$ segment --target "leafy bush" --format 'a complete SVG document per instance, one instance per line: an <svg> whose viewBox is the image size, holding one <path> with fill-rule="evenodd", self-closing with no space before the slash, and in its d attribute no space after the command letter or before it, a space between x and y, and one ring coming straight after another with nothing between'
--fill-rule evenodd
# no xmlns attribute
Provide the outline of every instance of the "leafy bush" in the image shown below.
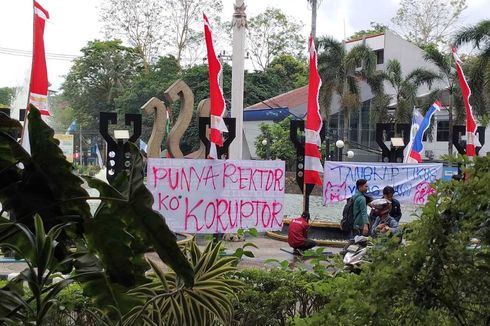
<svg viewBox="0 0 490 326"><path fill-rule="evenodd" d="M74 164L74 169L81 175L88 175L93 176L99 172L100 171L100 167L96 165L84 165Z"/></svg>
<svg viewBox="0 0 490 326"><path fill-rule="evenodd" d="M475 159L473 167L468 170L470 179L464 182L458 181L436 183L436 193L430 197L419 219L407 226L404 233L407 245L399 246L397 237L380 239L384 243L372 252L372 263L364 265L363 271L359 276L342 274L333 280L319 281L313 286L315 291L328 297L329 301L322 310L313 316L306 318L295 317L293 321L293 325L490 325L490 317L490 224L490 156Z"/></svg>
<svg viewBox="0 0 490 326"><path fill-rule="evenodd" d="M278 268L274 268L269 270L263 270L251 269L240 271L235 276L244 283L245 287L239 296L239 298L235 303L235 313L234 320L239 325L285 325L288 319L297 316L306 317L319 310L327 301L326 296L320 295L314 292L311 284L320 280L322 276L305 270L293 271Z"/></svg>
<svg viewBox="0 0 490 326"><path fill-rule="evenodd" d="M98 325L98 321L100 318L100 314L98 314L96 309L89 297L84 295L82 287L77 283L73 283L61 290L57 297L58 303L56 307L50 311L45 321L46 325L55 326L76 326L80 325L87 326Z"/></svg>

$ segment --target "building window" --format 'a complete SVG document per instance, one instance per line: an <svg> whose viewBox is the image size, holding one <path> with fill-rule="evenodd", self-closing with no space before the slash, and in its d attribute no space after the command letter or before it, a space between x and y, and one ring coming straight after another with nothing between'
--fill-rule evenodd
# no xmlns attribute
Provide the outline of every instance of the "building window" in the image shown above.
<svg viewBox="0 0 490 326"><path fill-rule="evenodd" d="M375 50L374 52L376 56L377 64L383 64L384 62L384 49L379 49L381 50Z"/></svg>
<svg viewBox="0 0 490 326"><path fill-rule="evenodd" d="M437 124L437 131L436 140L439 141L449 141L449 121L438 121Z"/></svg>

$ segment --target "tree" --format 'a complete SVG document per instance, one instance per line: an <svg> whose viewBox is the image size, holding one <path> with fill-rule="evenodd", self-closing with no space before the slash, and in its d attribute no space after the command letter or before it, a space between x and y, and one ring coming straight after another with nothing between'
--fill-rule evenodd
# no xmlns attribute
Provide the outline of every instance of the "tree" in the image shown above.
<svg viewBox="0 0 490 326"><path fill-rule="evenodd" d="M15 95L15 88L11 87L4 87L0 88L0 106L2 106L9 107Z"/></svg>
<svg viewBox="0 0 490 326"><path fill-rule="evenodd" d="M469 60L465 60L466 65L464 67L472 93L471 102L475 104L475 109L480 115L487 114L490 109L490 20L484 20L473 26L462 28L456 35L454 39L454 45L459 46L466 43L471 43L473 47L479 50L478 56L474 57Z"/></svg>
<svg viewBox="0 0 490 326"><path fill-rule="evenodd" d="M307 85L309 81L309 69L307 65L304 60L300 60L293 56L289 54L283 54L274 58L266 69L266 73L267 73L280 79L284 89L289 90Z"/></svg>
<svg viewBox="0 0 490 326"><path fill-rule="evenodd" d="M245 74L244 97L244 103L245 107L255 104L278 95L306 85L308 84L308 68L304 62L293 57L287 54L283 54L273 59L266 69Z"/></svg>
<svg viewBox="0 0 490 326"><path fill-rule="evenodd" d="M136 50L122 45L120 41L96 41L91 41L80 51L84 54L75 60L74 64L70 70L62 86L63 94L71 106L75 110L77 121L85 128L98 129L97 121L98 122L100 111L114 111L116 108L114 99L119 96L127 89L134 78L142 68L142 63Z"/></svg>
<svg viewBox="0 0 490 326"><path fill-rule="evenodd" d="M399 27L403 35L410 41L420 46L433 43L439 45L446 45L449 37L455 29L462 12L467 8L466 4L466 0L436 0L432 1L418 0L402 0L396 15L392 18L392 22Z"/></svg>
<svg viewBox="0 0 490 326"><path fill-rule="evenodd" d="M484 57L486 60L490 60L490 20L483 20L474 26L466 27L461 29L456 35L454 39L454 45L458 46L464 43L472 43L472 45L480 51L480 55Z"/></svg>
<svg viewBox="0 0 490 326"><path fill-rule="evenodd" d="M165 9L163 17L166 22L165 29L165 43L172 49L170 53L175 56L180 64L183 60L189 63L193 63L203 56L195 56L201 53L195 50L202 47L204 43L202 14L205 13L209 19L215 35L217 30L222 27L219 15L222 11L223 7L221 0L165 0ZM189 58L183 58L184 54L188 54Z"/></svg>
<svg viewBox="0 0 490 326"><path fill-rule="evenodd" d="M374 73L376 65L376 57L374 53L368 46L362 45L358 45L354 47L348 53L343 43L337 41L330 37L322 37L318 43L318 67L322 82L322 86L320 90L320 98L322 102L325 116L335 93L339 96L340 108L344 118L343 123L343 127L340 131L339 136L343 138L344 142L348 145L349 137L349 121L351 112L356 110L361 106L360 97L359 80L366 80Z"/></svg>
<svg viewBox="0 0 490 326"><path fill-rule="evenodd" d="M438 69L439 78L444 84L449 94L448 117L449 129L448 150L448 154L452 155L453 149L453 143L452 139L453 137L454 115L456 108L457 116L462 116L461 106L454 106L455 102L455 96L459 87L458 77L455 70L453 67L452 54L440 52L435 46L427 46L424 51L425 51L424 57L426 61L433 63Z"/></svg>
<svg viewBox="0 0 490 326"><path fill-rule="evenodd" d="M222 12L222 0L216 0L123 0L106 0L105 6L101 10L101 16L106 34L110 39L121 38L137 49L144 63L146 69L161 52L162 46L166 46L165 53L174 55L181 64L185 50L195 49L197 43L201 44L203 40L202 36L202 13L206 13L211 20L219 22L218 13ZM212 23L214 28L222 25ZM190 54L197 51L189 51Z"/></svg>
<svg viewBox="0 0 490 326"><path fill-rule="evenodd" d="M162 42L161 34L163 29L165 20L160 15L165 11L162 1L154 0L105 0L101 10L101 21L104 23L103 28L106 35L109 39L124 39L130 45L135 48L143 61L146 69L151 61L158 55Z"/></svg>
<svg viewBox="0 0 490 326"><path fill-rule="evenodd" d="M396 108L394 118L396 132L396 123L407 123L411 121L412 113L412 108L417 105L417 91L418 87L425 83L430 87L434 81L440 79L439 75L433 72L420 68L416 69L405 76L402 75L402 70L400 62L396 59L392 59L387 62L385 71L380 73L383 80L387 81L395 90L394 96L396 101Z"/></svg>
<svg viewBox="0 0 490 326"><path fill-rule="evenodd" d="M388 26L378 23L374 22L370 22L370 24L371 28L367 30L362 30L355 33L351 36L350 35L349 40L352 40L361 39L366 36L376 35L377 34L384 33L388 27Z"/></svg>
<svg viewBox="0 0 490 326"><path fill-rule="evenodd" d="M69 106L69 104L65 97L62 95L57 94L57 95L50 96L49 101L50 109L52 113L53 119L53 123L52 127L56 132L65 133L69 126L75 119L75 110Z"/></svg>
<svg viewBox="0 0 490 326"><path fill-rule="evenodd" d="M149 65L148 69L143 71L134 78L132 82L124 92L115 99L116 110L121 114L126 113L141 113L140 109L151 97L156 97L162 100L164 99L163 95L166 89L174 82L181 77L182 72L181 67L175 57L171 56L159 57L157 62ZM154 116L143 115L142 135L141 136L143 140L148 140L153 126Z"/></svg>
<svg viewBox="0 0 490 326"><path fill-rule="evenodd" d="M296 151L289 137L291 118L287 118L278 123L268 124L262 123L260 126L261 134L257 137L255 144L257 156L262 159L278 159L286 161L286 169L292 166L293 162L296 157ZM262 141L267 139L267 144L263 146Z"/></svg>
<svg viewBox="0 0 490 326"><path fill-rule="evenodd" d="M267 8L264 12L250 19L248 23L248 48L252 57L252 62L255 68L264 69L268 66L275 56L286 53L290 54L298 58L302 57L302 53L305 52L305 40L300 34L303 26L302 22L297 22L291 17L286 16L280 9L274 8Z"/></svg>

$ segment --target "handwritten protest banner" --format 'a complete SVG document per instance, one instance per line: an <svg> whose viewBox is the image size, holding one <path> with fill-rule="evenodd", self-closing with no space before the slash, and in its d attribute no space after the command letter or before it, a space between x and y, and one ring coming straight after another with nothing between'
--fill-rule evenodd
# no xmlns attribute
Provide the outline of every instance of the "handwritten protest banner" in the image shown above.
<svg viewBox="0 0 490 326"><path fill-rule="evenodd" d="M443 164L430 164L378 163L334 162L326 161L324 167L324 176L323 199L324 205L330 203L338 202L350 197L356 192L356 180L365 178L368 182L368 195L378 198L382 196L382 191L385 186L392 186L395 190L394 196L401 202L417 204L425 204L429 195L434 191L430 184L442 177Z"/></svg>
<svg viewBox="0 0 490 326"><path fill-rule="evenodd" d="M259 231L278 230L282 228L285 170L284 161L208 160L168 159L148 159L148 165L147 186L153 195L154 201L153 208L161 213L172 230L180 232L203 233L234 232L241 228L255 228Z"/></svg>

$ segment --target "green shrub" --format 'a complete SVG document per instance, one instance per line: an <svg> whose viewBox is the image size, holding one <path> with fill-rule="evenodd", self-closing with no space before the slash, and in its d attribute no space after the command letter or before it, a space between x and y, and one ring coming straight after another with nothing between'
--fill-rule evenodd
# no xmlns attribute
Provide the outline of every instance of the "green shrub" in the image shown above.
<svg viewBox="0 0 490 326"><path fill-rule="evenodd" d="M235 321L242 325L285 325L288 319L297 316L306 317L317 311L327 302L326 296L316 293L311 285L321 279L320 275L310 272L304 271L292 271L284 269L275 268L268 270L261 270L251 269L240 271L235 276L245 284L244 290L239 294L239 298L235 305Z"/></svg>

